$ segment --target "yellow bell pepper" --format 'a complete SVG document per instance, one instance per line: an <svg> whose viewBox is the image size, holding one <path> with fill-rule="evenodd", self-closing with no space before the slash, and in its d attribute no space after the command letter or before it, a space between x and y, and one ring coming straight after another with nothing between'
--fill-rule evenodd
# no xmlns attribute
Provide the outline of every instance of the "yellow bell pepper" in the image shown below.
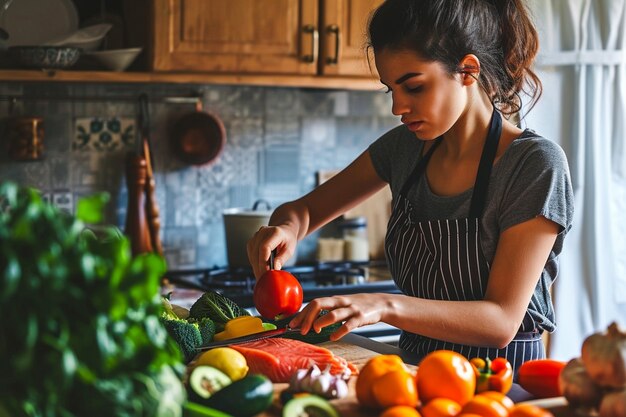
<svg viewBox="0 0 626 417"><path fill-rule="evenodd" d="M221 341L252 334L267 330L259 317L247 316L242 316L229 320L225 325L224 331L223 331L214 335L214 341Z"/></svg>

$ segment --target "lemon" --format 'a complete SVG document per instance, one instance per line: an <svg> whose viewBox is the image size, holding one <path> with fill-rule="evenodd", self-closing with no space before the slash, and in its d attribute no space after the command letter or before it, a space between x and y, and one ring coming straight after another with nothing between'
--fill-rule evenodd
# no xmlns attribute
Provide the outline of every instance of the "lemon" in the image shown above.
<svg viewBox="0 0 626 417"><path fill-rule="evenodd" d="M241 353L234 349L226 347L219 347L206 351L199 356L195 363L196 366L202 365L211 366L223 372L233 381L235 381L243 378L248 372L249 367L245 358Z"/></svg>

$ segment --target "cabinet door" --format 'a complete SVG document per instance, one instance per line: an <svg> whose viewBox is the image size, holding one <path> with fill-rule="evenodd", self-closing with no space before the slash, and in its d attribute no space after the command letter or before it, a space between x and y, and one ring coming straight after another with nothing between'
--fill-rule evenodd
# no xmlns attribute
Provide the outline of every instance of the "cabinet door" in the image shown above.
<svg viewBox="0 0 626 417"><path fill-rule="evenodd" d="M154 0L154 43L153 69L158 70L177 70L228 73L316 74L317 70L317 29L319 13L318 0L274 0L268 1L248 0Z"/></svg>
<svg viewBox="0 0 626 417"><path fill-rule="evenodd" d="M320 70L322 74L331 75L376 76L373 59L369 68L365 46L367 38L366 34L368 20L372 11L384 0L324 0L322 22L320 29L321 45Z"/></svg>

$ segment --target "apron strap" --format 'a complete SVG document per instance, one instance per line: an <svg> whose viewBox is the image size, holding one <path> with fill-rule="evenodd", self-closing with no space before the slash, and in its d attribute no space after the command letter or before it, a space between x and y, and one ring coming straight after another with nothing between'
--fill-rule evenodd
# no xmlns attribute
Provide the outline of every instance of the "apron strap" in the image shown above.
<svg viewBox="0 0 626 417"><path fill-rule="evenodd" d="M492 166L495 158L502 130L502 120L500 115L494 107L490 123L488 134L484 145L474 186L469 214L469 218L480 218L485 205ZM420 178L424 173L427 165L434 151L441 142L444 136L439 136L426 154L422 157L401 188L400 195L406 198L409 187L418 182Z"/></svg>
<svg viewBox="0 0 626 417"><path fill-rule="evenodd" d="M435 140L435 142L427 152L420 160L414 169L409 175L406 180L401 189L400 194L401 195L406 198L406 194L410 186L417 183L425 171L427 165L434 151L442 141L443 137L442 135Z"/></svg>
<svg viewBox="0 0 626 417"><path fill-rule="evenodd" d="M494 107L491 119L489 130L480 160L478 171L474 186L469 214L469 218L481 218L487 197L487 193L492 167L498 147L502 129L502 120L500 115Z"/></svg>

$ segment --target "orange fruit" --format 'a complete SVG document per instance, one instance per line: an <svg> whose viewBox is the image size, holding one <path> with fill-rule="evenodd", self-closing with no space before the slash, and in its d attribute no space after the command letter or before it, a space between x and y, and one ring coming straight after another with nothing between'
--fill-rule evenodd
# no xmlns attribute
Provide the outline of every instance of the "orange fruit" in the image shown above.
<svg viewBox="0 0 626 417"><path fill-rule="evenodd" d="M414 408L409 406L399 405L388 408L381 413L379 417L422 417L420 413Z"/></svg>
<svg viewBox="0 0 626 417"><path fill-rule="evenodd" d="M464 405L461 411L463 413L471 413L480 415L483 417L508 417L509 413L507 409L499 401L487 396L477 395Z"/></svg>
<svg viewBox="0 0 626 417"><path fill-rule="evenodd" d="M400 405L415 407L418 402L418 398L417 389L413 375L406 370L401 369L388 372L374 380L371 388L373 396L378 406L385 408Z"/></svg>
<svg viewBox="0 0 626 417"><path fill-rule="evenodd" d="M452 417L457 415L461 410L461 406L454 401L448 398L439 397L431 400L421 407L421 413L423 417Z"/></svg>
<svg viewBox="0 0 626 417"><path fill-rule="evenodd" d="M373 382L378 378L388 372L398 370L407 370L401 358L396 355L378 355L368 361L359 372L356 384L356 395L360 404L369 407L376 407L377 403L372 392Z"/></svg>
<svg viewBox="0 0 626 417"><path fill-rule="evenodd" d="M476 385L476 377L474 369L468 360L463 356L457 352L446 350L439 350L429 353L420 363L418 369L418 377L417 381L419 398L426 404L431 400L439 397L448 398L463 406L474 396Z"/></svg>

